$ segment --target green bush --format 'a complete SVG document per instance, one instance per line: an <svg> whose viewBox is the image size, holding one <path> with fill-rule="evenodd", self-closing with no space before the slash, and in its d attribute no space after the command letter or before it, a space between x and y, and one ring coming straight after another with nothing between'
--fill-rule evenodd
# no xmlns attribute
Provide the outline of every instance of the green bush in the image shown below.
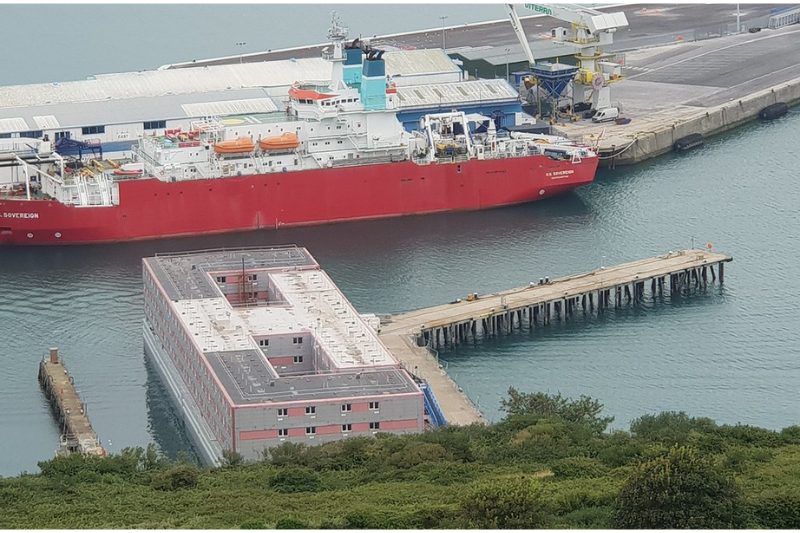
<svg viewBox="0 0 800 533"><path fill-rule="evenodd" d="M265 462L276 466L299 465L304 465L306 462L306 454L308 447L301 443L284 442L280 446L271 448L265 449L263 453Z"/></svg>
<svg viewBox="0 0 800 533"><path fill-rule="evenodd" d="M475 424L471 426L448 426L440 428L435 431L425 432L417 438L424 442L428 442L440 445L444 448L453 460L465 462L472 462L476 459L472 445L477 439L486 432L486 427L480 424Z"/></svg>
<svg viewBox="0 0 800 533"><path fill-rule="evenodd" d="M774 451L769 448L758 448L743 446L737 446L727 449L721 462L724 467L736 472L742 472L747 465L762 463L771 461L774 456Z"/></svg>
<svg viewBox="0 0 800 533"><path fill-rule="evenodd" d="M306 465L315 469L332 470L347 470L362 466L367 463L374 454L373 449L379 446L374 438L370 437L352 437L343 440L325 444L319 448L318 452L314 458L314 463Z"/></svg>
<svg viewBox="0 0 800 533"><path fill-rule="evenodd" d="M717 429L717 433L730 445L740 445L766 447L774 447L781 444L781 436L777 432L770 430L747 425L737 425L732 426L728 425L721 426Z"/></svg>
<svg viewBox="0 0 800 533"><path fill-rule="evenodd" d="M483 472L482 468L477 465L452 462L443 462L439 463L423 463L406 471L413 476L406 478L433 483L439 485L447 485L468 482L480 476Z"/></svg>
<svg viewBox="0 0 800 533"><path fill-rule="evenodd" d="M575 529L611 529L613 526L613 510L611 506L605 506L603 507L584 507L573 511L561 517L556 527Z"/></svg>
<svg viewBox="0 0 800 533"><path fill-rule="evenodd" d="M691 418L684 412L663 412L656 415L645 415L632 421L630 428L631 433L637 438L662 443L669 446L686 444L691 431L702 433L712 432L718 427L713 420L706 418Z"/></svg>
<svg viewBox="0 0 800 533"><path fill-rule="evenodd" d="M298 530L303 529L309 529L308 524L301 520L295 518L289 517L285 517L278 520L275 525L274 529L294 529Z"/></svg>
<svg viewBox="0 0 800 533"><path fill-rule="evenodd" d="M469 522L469 526L484 529L498 529L540 528L545 527L551 517L544 507L541 496L542 490L539 481L526 478L520 479L496 480L480 484L463 499L461 509L463 514Z"/></svg>
<svg viewBox="0 0 800 533"><path fill-rule="evenodd" d="M523 393L511 386L507 391L508 397L501 401L501 407L509 416L532 415L544 418L555 418L584 425L597 433L602 433L615 418L600 416L603 406L600 402L582 394L577 400L562 397L561 394L548 394L540 392L530 393Z"/></svg>
<svg viewBox="0 0 800 533"><path fill-rule="evenodd" d="M579 457L569 457L555 461L550 468L553 474L557 479L566 478L590 478L601 477L608 473L608 468L598 460L593 458L577 456Z"/></svg>
<svg viewBox="0 0 800 533"><path fill-rule="evenodd" d="M595 441L594 446L591 447L595 453L598 460L607 466L614 468L626 465L635 461L642 456L644 445L640 442L634 439L630 434L620 431L616 431L604 439Z"/></svg>
<svg viewBox="0 0 800 533"><path fill-rule="evenodd" d="M242 523L239 527L239 529L268 529L267 525L261 521L250 521Z"/></svg>
<svg viewBox="0 0 800 533"><path fill-rule="evenodd" d="M800 444L800 425L795 425L784 428L780 433L780 437L784 444Z"/></svg>
<svg viewBox="0 0 800 533"><path fill-rule="evenodd" d="M779 492L772 492L760 495L756 498L748 502L747 507L750 518L754 522L753 527L769 529L800 529L800 493L796 492L790 492L786 490Z"/></svg>
<svg viewBox="0 0 800 533"><path fill-rule="evenodd" d="M740 494L734 480L721 469L692 449L685 447L673 447L666 456L649 461L639 466L625 483L617 499L615 507L615 523L617 528L652 529L684 529L731 528L740 525Z"/></svg>
<svg viewBox="0 0 800 533"><path fill-rule="evenodd" d="M198 480L198 469L192 465L186 464L178 464L155 475L152 480L152 487L158 490L175 490L196 487Z"/></svg>
<svg viewBox="0 0 800 533"><path fill-rule="evenodd" d="M242 455L238 452L225 449L227 450L223 450L223 457L222 466L225 468L231 468L240 466L244 463L244 459Z"/></svg>
<svg viewBox="0 0 800 533"><path fill-rule="evenodd" d="M306 467L296 466L298 467L285 467L279 470L269 481L269 485L273 490L283 493L306 492L314 492L320 490L321 484L320 476L312 470Z"/></svg>
<svg viewBox="0 0 800 533"><path fill-rule="evenodd" d="M393 453L388 459L388 463L396 468L407 469L425 463L436 463L446 461L449 455L443 446L439 444L433 443L420 442L410 441L401 449Z"/></svg>
<svg viewBox="0 0 800 533"><path fill-rule="evenodd" d="M411 527L406 519L401 514L367 510L359 510L345 514L343 528L346 529L408 529Z"/></svg>

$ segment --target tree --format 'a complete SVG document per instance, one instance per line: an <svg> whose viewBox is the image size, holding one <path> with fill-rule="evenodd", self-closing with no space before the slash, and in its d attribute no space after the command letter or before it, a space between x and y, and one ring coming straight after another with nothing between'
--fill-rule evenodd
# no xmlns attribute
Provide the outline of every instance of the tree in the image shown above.
<svg viewBox="0 0 800 533"><path fill-rule="evenodd" d="M584 424L596 433L602 433L615 418L599 416L603 408L602 403L582 394L577 400L562 397L560 393L553 395L540 392L530 393L522 393L512 386L508 390L508 398L501 400L501 407L509 416L526 415L534 415L546 418L560 418L567 421Z"/></svg>
<svg viewBox="0 0 800 533"><path fill-rule="evenodd" d="M699 455L696 450L686 447L674 447L664 456L656 458L640 465L624 484L615 504L615 524L617 528L652 529L719 529L736 527L739 523L739 510L741 506L741 497L734 480L710 460Z"/></svg>

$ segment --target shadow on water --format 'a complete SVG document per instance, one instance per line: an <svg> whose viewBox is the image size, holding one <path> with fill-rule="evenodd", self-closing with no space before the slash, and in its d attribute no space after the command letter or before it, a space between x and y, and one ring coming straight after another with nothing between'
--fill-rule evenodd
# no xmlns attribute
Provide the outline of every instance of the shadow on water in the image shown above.
<svg viewBox="0 0 800 533"><path fill-rule="evenodd" d="M642 327L693 310L698 310L708 306L718 305L725 300L726 290L724 286L710 285L706 288L698 288L682 294L658 296L654 299L647 295L645 301L636 306L626 302L619 308L606 310L601 313L589 310L583 311L580 306L566 321L554 319L549 325L528 326L527 324L511 333L492 337L478 337L449 349L440 350L439 355L442 360L451 361L479 353L486 359L507 356L496 351L497 347L503 344L505 348L526 347L530 357L536 357L539 350L530 342L541 341L546 342L595 333L600 329L612 332L621 327Z"/></svg>
<svg viewBox="0 0 800 533"><path fill-rule="evenodd" d="M200 460L193 448L182 419L177 415L168 393L151 361L143 354L146 376L145 391L145 398L148 415L148 430L159 449L164 455L174 460L180 452L187 453L192 461L199 464Z"/></svg>

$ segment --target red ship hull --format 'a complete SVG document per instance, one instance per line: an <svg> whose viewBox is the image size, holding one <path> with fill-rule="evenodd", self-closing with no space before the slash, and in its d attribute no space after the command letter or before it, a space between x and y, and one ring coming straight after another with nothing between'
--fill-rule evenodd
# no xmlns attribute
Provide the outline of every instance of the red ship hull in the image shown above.
<svg viewBox="0 0 800 533"><path fill-rule="evenodd" d="M119 181L119 205L107 207L74 207L50 200L0 199L0 245L45 245L113 242L241 231L256 229L462 210L475 210L528 202L552 196L592 182L598 163L596 156L576 163L538 156L491 160L472 160L462 163L420 165L404 162L166 183L153 178Z"/></svg>

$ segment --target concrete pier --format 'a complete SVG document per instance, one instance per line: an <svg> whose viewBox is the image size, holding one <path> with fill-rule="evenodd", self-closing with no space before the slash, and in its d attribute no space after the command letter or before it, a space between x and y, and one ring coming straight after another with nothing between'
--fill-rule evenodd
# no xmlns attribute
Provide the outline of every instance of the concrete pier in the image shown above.
<svg viewBox="0 0 800 533"><path fill-rule="evenodd" d="M647 299L656 300L666 295L678 295L717 282L721 284L724 278L724 264L733 260L731 256L700 249L689 249L614 266L604 267L585 273L550 280L545 278L526 286L488 295L394 315L382 321L380 337L389 350L413 373L428 381L448 421L457 425L483 421L482 415L439 365L436 351L481 337L504 335L520 329L545 326L554 321L566 321L578 314L590 316L594 313L601 314L610 309L637 304Z"/></svg>
<svg viewBox="0 0 800 533"><path fill-rule="evenodd" d="M86 406L80 398L74 385L74 381L65 368L60 360L57 348L51 348L49 357L40 361L38 377L42 390L50 402L61 432L60 454L79 453L90 455L105 456L106 452L100 444L88 418Z"/></svg>

